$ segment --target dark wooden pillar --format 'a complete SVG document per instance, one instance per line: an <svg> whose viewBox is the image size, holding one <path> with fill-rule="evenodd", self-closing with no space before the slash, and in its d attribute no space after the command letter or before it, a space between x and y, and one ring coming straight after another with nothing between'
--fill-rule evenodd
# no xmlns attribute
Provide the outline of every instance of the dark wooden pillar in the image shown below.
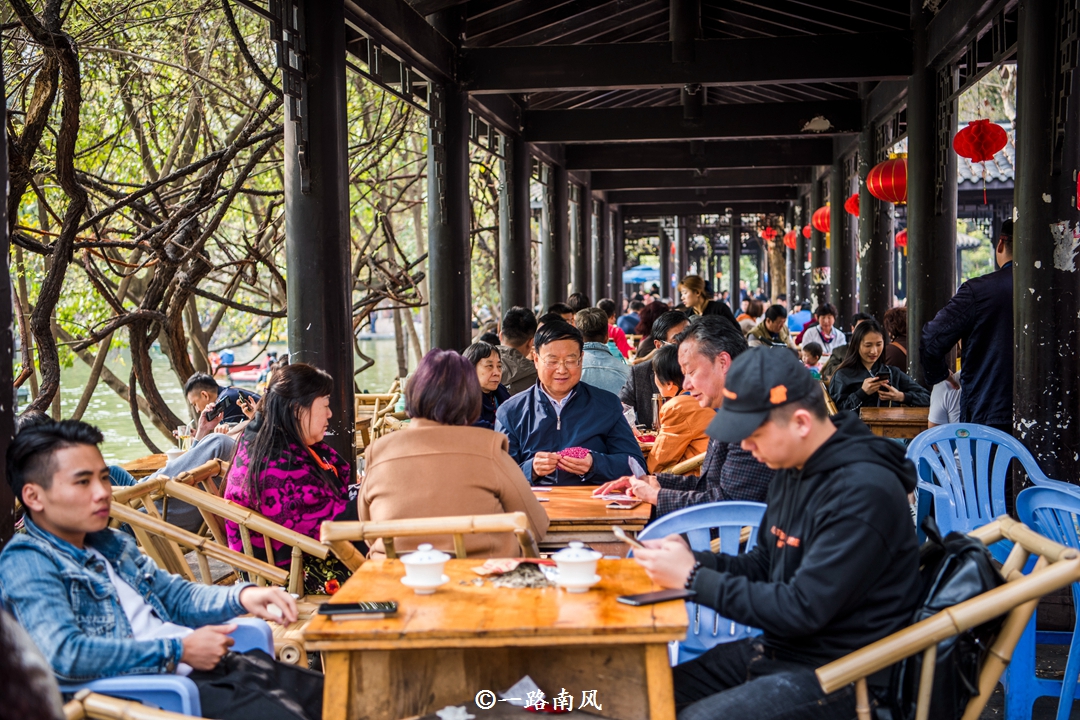
<svg viewBox="0 0 1080 720"><path fill-rule="evenodd" d="M810 242L811 282L810 290L812 303L815 307L828 301L831 270L826 242L825 234L812 227L811 218L816 211L824 205L823 198L823 187L824 179L816 179L811 186L809 212L806 222L811 223L812 230Z"/></svg>
<svg viewBox="0 0 1080 720"><path fill-rule="evenodd" d="M12 292L9 269L9 257L10 243L8 235L7 203L8 195L8 166L6 128L6 103L0 103L0 398L7 398L0 401L0 456L5 456L14 434L13 342L13 323ZM5 476L0 483L0 550L14 532L14 497ZM0 57L0 98L6 98L2 55ZM6 470L0 468L0 474L6 475Z"/></svg>
<svg viewBox="0 0 1080 720"><path fill-rule="evenodd" d="M798 252L785 246L785 290L788 300L789 309L798 297L796 260ZM799 230L795 222L795 204L790 202L785 213L784 233L793 230L798 234Z"/></svg>
<svg viewBox="0 0 1080 720"><path fill-rule="evenodd" d="M956 290L955 254L956 232L956 155L951 148L951 138L956 133L955 102L946 102L952 83L949 69L937 70L927 67L927 15L922 8L922 0L912 0L911 9L913 40L913 73L909 78L906 114L909 146L908 169L908 295L907 299L909 334L908 357L909 373L917 382L924 382L920 358L921 330L948 301Z"/></svg>
<svg viewBox="0 0 1080 720"><path fill-rule="evenodd" d="M624 287L622 280L625 263L625 242L624 215L621 207L616 207L612 215L612 240L611 284L608 297L615 301L617 312L621 312ZM593 298L594 305L598 298Z"/></svg>
<svg viewBox="0 0 1080 720"><path fill-rule="evenodd" d="M519 136L511 136L504 139L504 158L500 163L500 176L503 182L499 205L500 240L500 282L501 302L503 314L513 306L531 307L531 245L529 188L531 171L531 159L526 142Z"/></svg>
<svg viewBox="0 0 1080 720"><path fill-rule="evenodd" d="M1017 116L1015 194L1017 220L1014 230L1014 433L1031 450L1045 472L1052 478L1077 484L1080 470L1080 425L1077 421L1078 377L1078 284L1076 270L1078 213L1076 172L1080 161L1080 112L1076 103L1080 95L1080 74L1075 69L1062 74L1060 58L1068 49L1075 58L1077 40L1069 39L1072 48L1061 47L1063 27L1076 27L1058 14L1070 4L1024 0L1019 7L1017 62Z"/></svg>
<svg viewBox="0 0 1080 720"><path fill-rule="evenodd" d="M836 157L829 177L831 202L830 209L830 230L831 242L830 261L832 285L831 292L831 302L836 306L838 314L837 321L841 328L848 328L858 307L856 265L856 249L849 222L850 216L844 208L844 204L849 194L845 158Z"/></svg>
<svg viewBox="0 0 1080 720"><path fill-rule="evenodd" d="M659 282L661 297L671 297L672 277L673 272L671 263L672 251L672 239L670 234L662 227L658 231L659 238L658 243L659 265L660 282ZM677 298L673 298L675 304L679 303Z"/></svg>
<svg viewBox="0 0 1080 720"><path fill-rule="evenodd" d="M741 299L740 282L740 268L742 233L742 219L740 213L733 213L731 221L731 238L729 244L729 260L730 264L729 283L730 303L734 314L738 316L740 312Z"/></svg>
<svg viewBox="0 0 1080 720"><path fill-rule="evenodd" d="M589 183L579 186L574 186L574 192L576 196L570 204L570 293L579 292L588 294L590 288L589 277L589 260L590 200L590 194Z"/></svg>
<svg viewBox="0 0 1080 720"><path fill-rule="evenodd" d="M672 291L673 297L679 294L677 288L682 278L689 274L689 218L685 216L677 216L676 221L675 252L676 267L674 280L672 284Z"/></svg>
<svg viewBox="0 0 1080 720"><path fill-rule="evenodd" d="M353 334L351 304L351 251L348 192L345 39L343 0L303 0L304 28L319 28L318 43L308 37L306 81L303 85L304 102L287 97L284 128L284 180L286 236L288 338L291 362L309 363L331 373L335 382L330 404L333 413L325 441L352 464L355 458L354 421Z"/></svg>
<svg viewBox="0 0 1080 720"><path fill-rule="evenodd" d="M860 132L858 170L859 178L860 214L858 220L858 244L861 254L861 282L859 288L859 310L880 319L892 305L893 289L893 258L891 218L886 215L887 222L882 218L883 210L887 213L891 210L891 204L882 202L873 197L867 188L866 176L876 163L877 151L873 124L867 123ZM882 205L890 205L887 209Z"/></svg>
<svg viewBox="0 0 1080 720"><path fill-rule="evenodd" d="M552 237L555 256L555 273L552 279L555 284L555 293L560 297L560 301L565 301L570 294L568 290L570 257L569 228L569 176L565 167L553 166L551 178L552 202Z"/></svg>
<svg viewBox="0 0 1080 720"><path fill-rule="evenodd" d="M606 269L607 265L606 242L607 214L606 203L602 201L595 201L592 218L592 229L590 241L591 245L591 287L590 298L600 298L605 296L606 284Z"/></svg>
<svg viewBox="0 0 1080 720"><path fill-rule="evenodd" d="M794 265L795 299L800 301L809 300L810 296L809 274L808 273L809 240L803 236L803 228L808 224L809 216L807 210L809 205L807 196L802 196L796 209L794 226L796 231L795 266Z"/></svg>

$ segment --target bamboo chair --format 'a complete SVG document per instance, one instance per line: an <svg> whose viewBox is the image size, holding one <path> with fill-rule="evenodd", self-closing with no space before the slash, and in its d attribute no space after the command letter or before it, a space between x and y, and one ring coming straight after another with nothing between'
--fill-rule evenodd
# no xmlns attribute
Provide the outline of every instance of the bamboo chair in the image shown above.
<svg viewBox="0 0 1080 720"><path fill-rule="evenodd" d="M656 471L661 472L679 475L684 475L689 474L695 471L699 471L703 464L707 453L701 453L671 466Z"/></svg>
<svg viewBox="0 0 1080 720"><path fill-rule="evenodd" d="M228 543L223 521L228 520L237 524L243 545L245 558L257 559L251 538L252 532L262 536L267 562L277 568L271 540L275 540L290 548L290 570L281 572L287 579L272 580L255 577L255 582L261 585L270 584L286 586L287 591L298 597L298 620L286 627L272 625L276 655L284 662L306 665L307 653L303 643L302 633L318 606L329 597L324 595L304 595L303 554L326 559L332 550L316 540L280 525L252 510L181 481L186 480L194 481L194 476L188 478L178 475L176 480L165 480L164 487L165 496L189 503L199 509L213 539L219 545L227 547Z"/></svg>
<svg viewBox="0 0 1080 720"><path fill-rule="evenodd" d="M535 558L539 557L538 547L527 517L522 511L503 514L439 517L376 521L324 522L321 529L321 542L333 549L336 555L354 572L361 567L365 559L353 546L351 542L382 539L387 558L394 559L398 558L394 543L394 538L433 535L453 535L456 558L463 559L467 556L464 540L465 534L494 533L513 533L517 538L524 557Z"/></svg>
<svg viewBox="0 0 1080 720"><path fill-rule="evenodd" d="M123 700L83 689L76 693L73 700L64 705L63 709L65 720L82 720L87 718L95 720L180 720L192 718L193 716L161 710L133 701Z"/></svg>
<svg viewBox="0 0 1080 720"><path fill-rule="evenodd" d="M828 390L828 389L823 381L818 381L822 389L827 410L829 415L832 416L837 415L839 411Z"/></svg>
<svg viewBox="0 0 1080 720"><path fill-rule="evenodd" d="M1004 585L941 612L818 669L816 674L824 693L832 693L854 682L858 720L872 720L866 677L918 653L924 654L917 699L916 720L927 720L938 642L1004 614L1007 618L988 652L979 676L978 693L971 698L961 720L977 720L1012 657L1015 648L1041 597L1080 581L1080 552L1050 540L1007 516L1002 516L991 523L969 533L988 546L1003 539L1012 541L1014 546L1002 568L1002 575L1008 580ZM1039 557L1032 574L1024 575L1022 570L1031 555Z"/></svg>

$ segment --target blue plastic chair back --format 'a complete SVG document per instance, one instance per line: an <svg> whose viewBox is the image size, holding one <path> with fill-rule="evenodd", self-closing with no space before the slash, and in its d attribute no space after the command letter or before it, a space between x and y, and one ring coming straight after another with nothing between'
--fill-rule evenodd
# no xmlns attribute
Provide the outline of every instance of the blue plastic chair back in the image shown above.
<svg viewBox="0 0 1080 720"><path fill-rule="evenodd" d="M728 554L739 554L741 529L748 526L751 530L744 550L749 552L756 544L758 527L762 520L767 505L754 502L731 501L711 503L685 508L664 516L653 522L638 535L638 539L659 539L672 534L684 534L693 550L709 551L713 530L718 531L721 552ZM686 640L679 644L678 662L684 662L698 656L715 645L743 639L760 633L760 631L724 618L711 609L691 602L686 602L689 624Z"/></svg>
<svg viewBox="0 0 1080 720"><path fill-rule="evenodd" d="M983 425L958 423L938 426L921 433L911 441L906 454L916 465L920 481L919 487L932 495L935 520L943 534L953 531L967 533L990 522L996 517L1006 513L1005 501L1007 485L1010 481L1010 465L1013 460L1020 462L1034 484L1041 485L1050 482L1025 447L1010 435ZM996 559L1003 561L1012 543L1003 542L990 548Z"/></svg>
<svg viewBox="0 0 1080 720"><path fill-rule="evenodd" d="M1070 699L1058 706L1057 719L1062 720L1069 718L1077 691L1077 680L1080 670L1080 637L1077 633L1045 632L1035 631L1036 619L1034 615L1014 651L1013 659L1003 680L1006 688L1006 719L1031 718L1034 702L1039 697L1047 696ZM1071 548L1080 549L1080 488L1069 484L1051 480L1046 484L1026 489L1016 497L1016 513L1021 522L1054 541ZM1036 664L1035 651L1036 641L1040 643L1066 644L1070 647L1063 681L1037 677L1035 672ZM1072 583L1074 609L1080 608L1080 584Z"/></svg>
<svg viewBox="0 0 1080 720"><path fill-rule="evenodd" d="M176 675L133 675L101 679L79 684L61 684L60 688L63 693L75 693L85 688L97 693L137 701L163 710L201 718L201 706L197 686L187 677ZM256 649L264 650L273 658L274 654L272 629L265 621L255 618L236 618L228 622L238 626L231 635L234 639L233 652L245 652Z"/></svg>

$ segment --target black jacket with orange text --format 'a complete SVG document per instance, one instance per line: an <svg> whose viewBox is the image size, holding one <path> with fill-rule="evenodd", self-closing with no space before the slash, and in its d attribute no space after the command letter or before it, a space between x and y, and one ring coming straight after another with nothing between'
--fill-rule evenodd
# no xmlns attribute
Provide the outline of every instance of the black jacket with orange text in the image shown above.
<svg viewBox="0 0 1080 720"><path fill-rule="evenodd" d="M763 629L765 645L783 659L819 667L909 625L919 597L919 549L906 495L916 487L916 470L899 443L873 435L856 415L844 412L832 418L838 431L809 458L802 470L779 470L769 485L766 510L753 550L738 556L700 552L694 554L702 564L693 584L698 602L737 622Z"/></svg>

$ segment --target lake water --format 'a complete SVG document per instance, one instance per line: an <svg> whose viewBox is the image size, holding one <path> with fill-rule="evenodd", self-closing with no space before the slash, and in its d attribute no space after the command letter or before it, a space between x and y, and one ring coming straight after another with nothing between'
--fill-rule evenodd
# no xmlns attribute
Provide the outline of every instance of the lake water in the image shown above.
<svg viewBox="0 0 1080 720"><path fill-rule="evenodd" d="M137 435L126 398L121 398L103 382L99 382L82 420L100 427L106 438L101 450L107 462L122 463L147 455L149 451ZM375 365L357 376L358 387L374 392L384 392L398 373L395 346L392 337L361 340L361 349L366 355L375 359ZM164 354L155 354L153 361L156 382L164 399L178 416L188 418L190 413L179 384ZM69 417L77 406L90 373L90 367L77 359L74 366L61 372L61 405L63 417ZM107 364L110 370L127 384L131 369L127 353L111 357ZM149 437L163 449L171 445L171 441L164 437L144 415L142 419ZM257 348L251 351L241 348L234 351L237 363L249 360ZM286 346L272 346L268 349L287 353ZM262 355L253 361L261 362Z"/></svg>

